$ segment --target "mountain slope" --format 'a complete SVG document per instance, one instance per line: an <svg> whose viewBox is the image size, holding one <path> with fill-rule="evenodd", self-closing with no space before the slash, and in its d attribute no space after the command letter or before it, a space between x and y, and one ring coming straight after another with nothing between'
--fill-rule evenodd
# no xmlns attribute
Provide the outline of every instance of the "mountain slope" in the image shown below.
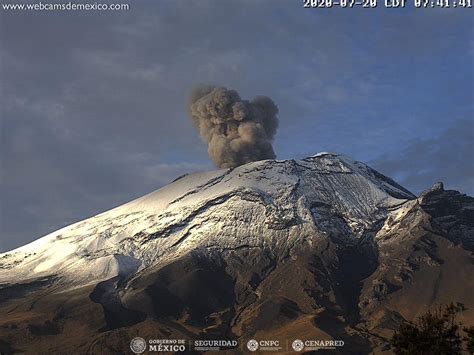
<svg viewBox="0 0 474 355"><path fill-rule="evenodd" d="M274 234L284 234L286 230L300 234L305 229L314 227L313 210L329 208L329 215L339 214L343 217L350 230L356 234L375 221L385 216L384 208L402 203L413 195L391 181L384 180L368 167L339 156L325 154L300 161L264 161L248 164L232 170L222 170L185 176L158 191L97 216L62 229L14 251L1 256L0 266L4 270L0 276L0 282L10 282L16 278L38 277L59 272L62 277L69 278L77 284L105 279L121 274L133 273L158 261L175 257L199 246L207 246L213 242L216 246L227 247L264 242L274 238ZM194 235L197 229L201 235L206 227L209 231L203 241ZM255 240L254 236L241 235L244 230L260 236ZM77 279L79 269L82 280ZM251 227L247 222L255 222Z"/></svg>
<svg viewBox="0 0 474 355"><path fill-rule="evenodd" d="M391 330L404 318L411 319L437 302L457 301L466 305L465 319L472 319L473 300L465 289L455 283L461 278L467 287L472 273L473 199L453 191L446 191L439 185L417 198L395 182L363 164L335 154L321 153L302 160L254 162L232 169L186 175L157 191L97 216L64 228L23 247L0 256L0 312L10 315L0 321L0 335L5 349L53 351L95 351L106 354L127 349L130 337L137 334L145 338L175 338L224 337L244 340L252 337L289 339L343 339L354 352L385 351ZM71 337L72 328L79 333ZM26 344L19 340L29 338Z"/></svg>

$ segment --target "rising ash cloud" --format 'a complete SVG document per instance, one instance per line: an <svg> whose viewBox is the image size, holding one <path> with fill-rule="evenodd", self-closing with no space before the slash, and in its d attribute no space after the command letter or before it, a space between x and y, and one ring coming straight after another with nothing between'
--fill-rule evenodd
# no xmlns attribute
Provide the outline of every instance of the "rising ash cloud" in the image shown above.
<svg viewBox="0 0 474 355"><path fill-rule="evenodd" d="M222 168L229 168L241 165L249 162L267 159L272 159L276 157L272 146L272 142L278 127L277 106L271 99L265 96L258 96L250 101L241 99L240 95L235 91L222 87L206 86L202 85L194 88L190 96L188 106L188 112L203 141L208 145L208 153L215 166Z"/></svg>

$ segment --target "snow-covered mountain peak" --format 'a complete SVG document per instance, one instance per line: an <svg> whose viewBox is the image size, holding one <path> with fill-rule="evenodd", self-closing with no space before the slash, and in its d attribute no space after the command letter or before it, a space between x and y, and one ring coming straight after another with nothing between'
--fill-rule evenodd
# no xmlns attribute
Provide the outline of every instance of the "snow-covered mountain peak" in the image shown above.
<svg viewBox="0 0 474 355"><path fill-rule="evenodd" d="M375 223L386 216L387 210L400 205L414 197L409 191L367 166L340 155L329 153L321 153L301 160L264 160L243 165L236 168L190 174L182 177L154 192L111 210L59 230L16 250L0 255L0 282L11 282L19 279L55 276L78 285L119 275L129 276L144 268L179 257L196 249L208 248L220 250L244 246L272 245L275 250L289 250L292 244L303 241L310 236L327 233L343 228L346 235L360 236Z"/></svg>

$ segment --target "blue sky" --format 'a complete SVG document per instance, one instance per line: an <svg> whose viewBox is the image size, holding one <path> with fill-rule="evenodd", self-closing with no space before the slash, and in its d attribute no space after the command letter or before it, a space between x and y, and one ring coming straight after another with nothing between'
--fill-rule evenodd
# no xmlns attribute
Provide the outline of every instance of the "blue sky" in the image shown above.
<svg viewBox="0 0 474 355"><path fill-rule="evenodd" d="M474 191L473 148L474 45L472 9L347 9L303 9L301 1L275 0L245 1L149 1L133 0L130 11L109 13L99 12L0 12L0 72L2 77L0 158L2 166L0 187L1 207L0 251L16 247L63 226L110 208L158 188L185 172L212 169L205 147L189 122L185 106L187 96L194 85L202 82L237 89L244 99L266 94L279 106L280 127L273 146L279 159L300 158L322 151L342 153L367 163L417 193L442 179L446 186L472 195Z"/></svg>

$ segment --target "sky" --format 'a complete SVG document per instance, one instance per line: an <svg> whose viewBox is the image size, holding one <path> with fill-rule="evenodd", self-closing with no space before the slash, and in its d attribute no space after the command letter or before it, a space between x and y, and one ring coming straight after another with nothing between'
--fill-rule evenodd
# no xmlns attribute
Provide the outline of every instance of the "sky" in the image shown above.
<svg viewBox="0 0 474 355"><path fill-rule="evenodd" d="M207 148L190 123L186 110L186 99L195 84L211 84L236 89L244 99L266 94L279 106L280 127L273 142L278 159L298 159L324 151L344 154L369 165L394 179L416 194L443 180L447 188L474 195L474 118L474 30L472 9L383 9L304 9L300 0L165 0L153 1L131 0L129 11L54 12L50 11L0 11L0 252L15 248L60 228L121 204L157 189L184 173L214 169L207 155Z"/></svg>

